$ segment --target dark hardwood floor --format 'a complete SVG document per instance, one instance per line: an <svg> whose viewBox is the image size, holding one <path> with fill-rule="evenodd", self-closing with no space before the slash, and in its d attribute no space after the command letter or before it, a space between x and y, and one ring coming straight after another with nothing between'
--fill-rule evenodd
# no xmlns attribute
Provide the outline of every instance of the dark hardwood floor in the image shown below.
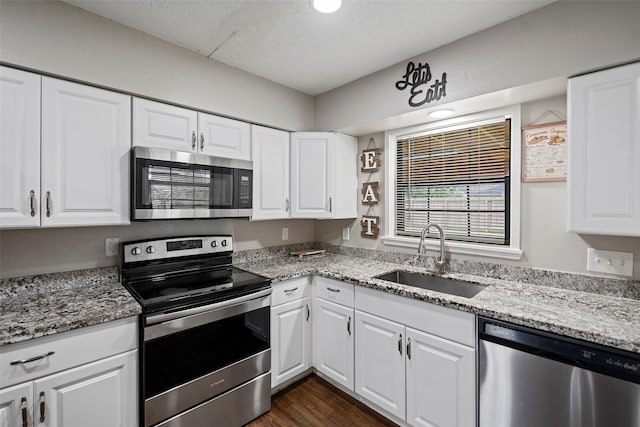
<svg viewBox="0 0 640 427"><path fill-rule="evenodd" d="M270 427L329 426L342 427L346 426L355 427L397 426L345 393L315 375L311 375L273 396L271 411L247 425L249 427Z"/></svg>

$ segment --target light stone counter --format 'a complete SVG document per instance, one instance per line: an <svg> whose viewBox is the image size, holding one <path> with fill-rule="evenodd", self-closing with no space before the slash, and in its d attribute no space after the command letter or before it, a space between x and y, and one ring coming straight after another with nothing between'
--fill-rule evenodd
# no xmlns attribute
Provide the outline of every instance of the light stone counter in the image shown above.
<svg viewBox="0 0 640 427"><path fill-rule="evenodd" d="M459 297L389 282L372 278L377 275L398 269L422 272L429 272L422 268L375 260L330 254L300 258L291 257L256 260L236 265L240 268L269 277L275 282L311 274L315 274L406 297L420 300L526 326L629 351L640 353L640 300L517 282L457 273L445 276L457 279L486 285L485 289L472 298Z"/></svg>
<svg viewBox="0 0 640 427"><path fill-rule="evenodd" d="M108 267L11 279L0 279L0 346L18 342L137 315L141 312L141 307L118 280L116 267Z"/></svg>

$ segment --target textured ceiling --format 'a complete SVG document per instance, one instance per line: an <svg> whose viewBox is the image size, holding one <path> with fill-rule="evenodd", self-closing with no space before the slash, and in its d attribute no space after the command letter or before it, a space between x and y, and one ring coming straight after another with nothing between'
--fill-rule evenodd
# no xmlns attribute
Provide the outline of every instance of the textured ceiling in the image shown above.
<svg viewBox="0 0 640 427"><path fill-rule="evenodd" d="M67 3L221 62L260 76L311 95L317 95L374 72L551 3L547 0L345 0L342 8L337 13L326 15L314 11L307 0L62 0Z"/></svg>

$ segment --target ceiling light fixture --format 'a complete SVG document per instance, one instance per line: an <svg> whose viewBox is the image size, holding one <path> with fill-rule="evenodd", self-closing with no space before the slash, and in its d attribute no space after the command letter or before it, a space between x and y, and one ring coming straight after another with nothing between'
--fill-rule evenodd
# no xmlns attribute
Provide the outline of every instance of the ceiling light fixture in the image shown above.
<svg viewBox="0 0 640 427"><path fill-rule="evenodd" d="M331 13L335 12L340 8L342 4L342 0L312 0L313 7L319 12L324 13Z"/></svg>
<svg viewBox="0 0 640 427"><path fill-rule="evenodd" d="M430 117L435 118L442 118L447 117L453 114L455 110L447 109L442 109L440 110L436 110L429 113L428 114Z"/></svg>

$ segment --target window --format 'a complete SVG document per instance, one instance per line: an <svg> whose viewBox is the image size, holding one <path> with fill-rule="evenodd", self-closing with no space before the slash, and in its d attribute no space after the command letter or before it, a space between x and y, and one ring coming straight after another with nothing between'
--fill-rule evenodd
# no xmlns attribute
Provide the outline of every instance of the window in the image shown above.
<svg viewBox="0 0 640 427"><path fill-rule="evenodd" d="M396 154L396 234L406 236L419 236L423 226L431 221L443 226L448 239L509 245L509 223L508 206L510 162L510 119L502 119L493 123L466 126L460 129L444 129L404 136L397 139Z"/></svg>
<svg viewBox="0 0 640 427"><path fill-rule="evenodd" d="M514 183L511 177L520 175L519 106L511 107L517 114L491 112L387 133L386 208L388 229L383 243L416 247L423 227L431 221L444 227L449 250L455 252L515 258L519 258L522 253L519 248L519 178ZM427 237L438 237L434 228Z"/></svg>

